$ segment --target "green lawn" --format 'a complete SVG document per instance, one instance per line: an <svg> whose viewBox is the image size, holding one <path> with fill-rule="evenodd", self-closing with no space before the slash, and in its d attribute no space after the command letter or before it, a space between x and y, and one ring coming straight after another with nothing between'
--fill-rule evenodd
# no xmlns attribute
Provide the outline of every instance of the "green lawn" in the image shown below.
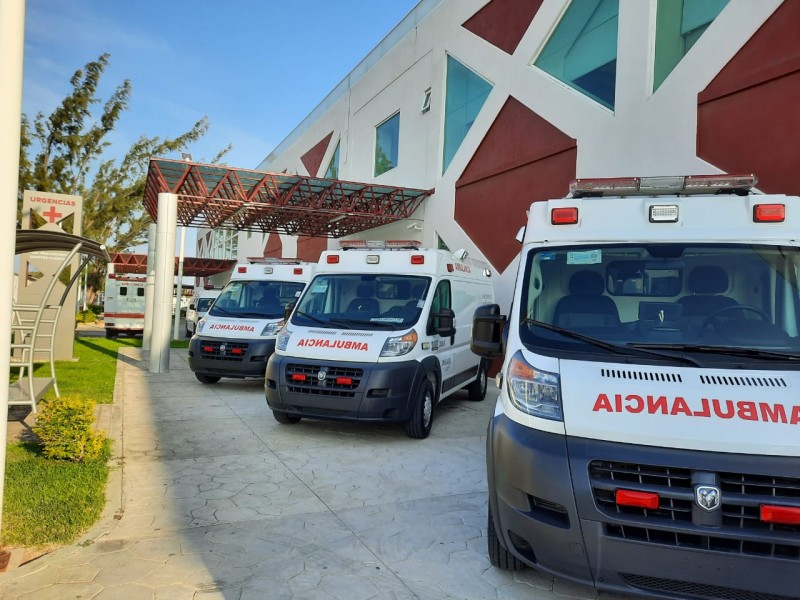
<svg viewBox="0 0 800 600"><path fill-rule="evenodd" d="M39 445L32 443L12 443L7 446L6 477L4 492L2 529L2 544L9 546L46 547L72 543L101 516L105 501L105 492L109 471L108 461L112 440L108 440L102 459L80 463L48 459L42 456ZM74 341L74 361L56 361L55 368L61 396L78 394L99 404L112 403L117 361L117 352L120 347L141 347L141 338L120 338L111 340L99 337L83 337ZM49 364L37 365L37 376L49 376ZM188 341L175 341L170 344L174 348L188 348ZM44 398L43 403L55 396L51 389Z"/></svg>

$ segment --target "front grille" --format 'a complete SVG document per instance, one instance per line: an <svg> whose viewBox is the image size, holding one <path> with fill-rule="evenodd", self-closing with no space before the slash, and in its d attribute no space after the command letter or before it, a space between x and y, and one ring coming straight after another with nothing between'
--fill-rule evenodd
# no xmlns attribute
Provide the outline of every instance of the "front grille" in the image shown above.
<svg viewBox="0 0 800 600"><path fill-rule="evenodd" d="M203 359L212 360L238 362L243 361L247 353L249 347L248 343L226 341L226 342L204 340L198 345Z"/></svg>
<svg viewBox="0 0 800 600"><path fill-rule="evenodd" d="M594 500L599 510L615 522L606 524L606 535L617 538L657 544L747 555L800 561L800 526L765 523L760 520L760 505L767 504L800 507L800 478L763 476L738 473L718 473L722 502L720 509L721 525L712 530L693 523L694 488L693 473L690 469L607 461L593 461L589 466L589 474ZM615 490L621 488L659 494L659 509L618 506L615 500Z"/></svg>
<svg viewBox="0 0 800 600"><path fill-rule="evenodd" d="M788 596L748 591L725 587L644 576L629 574L620 574L621 578L629 585L640 590L683 598L689 597L693 598L715 600L798 600L799 596Z"/></svg>
<svg viewBox="0 0 800 600"><path fill-rule="evenodd" d="M337 366L325 366L301 364L286 364L286 381L290 392L321 396L353 398L363 376L363 369ZM320 380L319 375L323 369L326 377ZM351 381L348 382L336 382L343 378ZM293 378L293 375L303 376L303 379Z"/></svg>

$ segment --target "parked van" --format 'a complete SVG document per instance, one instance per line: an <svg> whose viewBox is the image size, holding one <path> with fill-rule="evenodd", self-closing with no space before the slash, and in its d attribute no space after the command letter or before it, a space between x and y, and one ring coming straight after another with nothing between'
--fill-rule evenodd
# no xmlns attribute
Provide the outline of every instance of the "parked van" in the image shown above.
<svg viewBox="0 0 800 600"><path fill-rule="evenodd" d="M222 290L211 287L196 290L186 310L185 325L187 337L191 337L194 333L196 329L197 322L206 315L210 307L216 298L221 294Z"/></svg>
<svg viewBox="0 0 800 600"><path fill-rule="evenodd" d="M467 258L465 251L455 255L447 251L419 248L418 242L385 242L341 241L341 250L322 253L316 275L279 335L275 353L268 362L265 384L266 399L277 421L284 424L297 423L302 417L367 421L405 422L409 437L426 438L431 430L434 406L464 387L473 401L485 398L488 364L472 353L469 346L474 309L493 300L494 292L487 265Z"/></svg>
<svg viewBox="0 0 800 600"><path fill-rule="evenodd" d="M109 339L114 338L121 334L132 336L142 334L144 330L145 296L146 278L109 272L106 276L104 298L104 318L105 336Z"/></svg>
<svg viewBox="0 0 800 600"><path fill-rule="evenodd" d="M213 303L205 317L198 321L195 334L190 341L188 357L189 366L199 381L208 384L216 383L223 377L239 378L264 376L267 360L274 350L276 334L282 325L287 306L294 304L314 274L315 264L296 260L276 259L250 259L235 266L230 280Z"/></svg>
<svg viewBox="0 0 800 600"><path fill-rule="evenodd" d="M487 358L505 357L496 381L501 392L487 432L488 552L492 565L512 571L527 566L612 592L663 598L797 599L800 558L800 238L800 197L753 193L754 176L703 176L575 180L569 197L532 203L524 237L512 306L507 317L496 304L479 310L474 322L474 349Z"/></svg>

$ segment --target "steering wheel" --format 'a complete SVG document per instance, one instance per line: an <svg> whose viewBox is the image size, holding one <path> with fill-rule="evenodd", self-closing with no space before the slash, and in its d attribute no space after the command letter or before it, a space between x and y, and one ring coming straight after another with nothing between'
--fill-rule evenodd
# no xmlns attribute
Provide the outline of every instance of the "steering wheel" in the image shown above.
<svg viewBox="0 0 800 600"><path fill-rule="evenodd" d="M754 307L743 305L737 305L733 306L729 306L718 310L706 318L702 325L703 328L707 327L711 324L719 322L719 317L725 313L737 311L755 313L763 322L768 322L769 320L768 316L762 311Z"/></svg>

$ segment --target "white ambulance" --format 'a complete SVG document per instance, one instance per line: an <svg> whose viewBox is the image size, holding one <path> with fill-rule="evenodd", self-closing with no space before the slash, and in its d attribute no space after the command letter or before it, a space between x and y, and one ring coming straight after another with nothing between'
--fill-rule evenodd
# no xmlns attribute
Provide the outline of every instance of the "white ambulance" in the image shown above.
<svg viewBox="0 0 800 600"><path fill-rule="evenodd" d="M199 381L208 384L217 383L221 377L239 378L264 376L267 360L274 350L276 335L283 322L287 306L293 305L314 274L315 264L291 259L267 259L253 258L236 266L229 281L204 317L198 321L195 334L190 340L188 356L189 366Z"/></svg>
<svg viewBox="0 0 800 600"><path fill-rule="evenodd" d="M477 307L494 301L493 287L487 265L467 258L465 251L454 255L444 250L422 249L417 242L396 241L374 242L357 240L341 242L342 250L323 252L315 277L279 334L275 353L269 360L265 382L266 399L278 423L295 423L303 417L368 421L405 422L409 437L426 438L431 430L434 407L438 402L465 387L471 400L483 400L486 391L488 363L469 351L473 312Z"/></svg>
<svg viewBox="0 0 800 600"><path fill-rule="evenodd" d="M185 324L186 334L189 338L194 334L198 321L206 315L213 302L221 293L223 289L217 289L212 286L199 289L195 291L189 304L186 311Z"/></svg>
<svg viewBox="0 0 800 600"><path fill-rule="evenodd" d="M114 338L121 334L132 336L142 334L144 329L145 297L146 278L133 275L117 274L111 271L114 265L109 265L110 270L105 279L104 306L104 320L105 336L109 339Z"/></svg>
<svg viewBox="0 0 800 600"><path fill-rule="evenodd" d="M487 358L505 356L496 381L501 390L487 438L489 556L493 565L512 570L526 565L604 590L674 598L798 599L800 561L800 197L753 193L754 176L707 176L575 180L568 198L533 203L530 208L510 315L501 315L497 305L484 308L475 316L473 348Z"/></svg>

